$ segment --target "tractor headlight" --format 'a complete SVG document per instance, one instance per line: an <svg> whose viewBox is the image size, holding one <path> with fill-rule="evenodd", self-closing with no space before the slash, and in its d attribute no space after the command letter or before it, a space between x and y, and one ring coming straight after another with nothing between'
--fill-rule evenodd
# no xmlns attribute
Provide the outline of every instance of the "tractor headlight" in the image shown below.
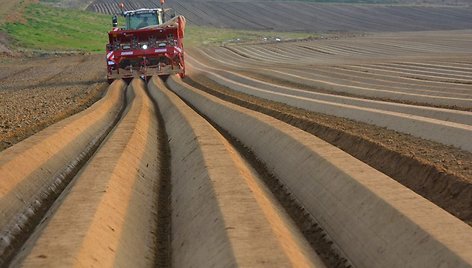
<svg viewBox="0 0 472 268"><path fill-rule="evenodd" d="M148 48L148 45L147 44L143 44L142 46L142 50L143 48L144 50Z"/></svg>

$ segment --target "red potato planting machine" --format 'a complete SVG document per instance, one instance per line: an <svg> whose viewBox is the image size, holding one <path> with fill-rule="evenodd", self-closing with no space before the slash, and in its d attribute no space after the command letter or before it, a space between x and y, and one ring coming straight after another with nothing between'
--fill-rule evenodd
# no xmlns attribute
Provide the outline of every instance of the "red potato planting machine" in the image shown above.
<svg viewBox="0 0 472 268"><path fill-rule="evenodd" d="M165 77L174 74L178 74L183 78L185 75L185 70L183 40L185 25L185 18L182 16L176 16L171 9L157 8L153 9L140 9L127 11L122 11L126 24L124 28L118 28L117 17L113 16L113 29L108 34L110 42L106 45L107 77L110 83L115 79L121 79L130 80L135 77L140 77L146 79L154 75ZM119 4L123 10L124 4Z"/></svg>

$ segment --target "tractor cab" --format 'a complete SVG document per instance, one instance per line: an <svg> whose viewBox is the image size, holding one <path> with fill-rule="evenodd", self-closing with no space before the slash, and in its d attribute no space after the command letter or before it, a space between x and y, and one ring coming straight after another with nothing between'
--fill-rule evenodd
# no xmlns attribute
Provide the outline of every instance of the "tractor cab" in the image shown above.
<svg viewBox="0 0 472 268"><path fill-rule="evenodd" d="M130 11L126 11L122 13L125 18L125 30L134 30L143 28L154 25L159 25L164 22L162 9L158 8L159 9L141 9Z"/></svg>
<svg viewBox="0 0 472 268"><path fill-rule="evenodd" d="M164 9L162 8L146 9L142 9L126 11L122 11L122 15L125 19L125 26L122 30L135 30L145 28L151 26L161 25L168 20L175 17L175 13L172 9L168 8ZM113 16L113 27L118 27L118 21L116 16Z"/></svg>

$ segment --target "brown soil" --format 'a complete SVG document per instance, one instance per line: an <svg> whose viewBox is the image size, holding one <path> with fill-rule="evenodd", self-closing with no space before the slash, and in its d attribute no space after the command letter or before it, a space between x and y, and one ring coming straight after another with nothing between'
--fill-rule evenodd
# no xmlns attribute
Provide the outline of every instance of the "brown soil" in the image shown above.
<svg viewBox="0 0 472 268"><path fill-rule="evenodd" d="M9 193L3 196L4 204L8 209L2 208L4 216L1 226L1 232L6 235L4 240L11 243L3 243L0 247L0 266L5 266L19 252L20 248L40 223L57 203L56 201L66 190L80 170L95 152L119 120L124 109L124 103L123 84L117 83L107 91L107 95L103 101L89 110L84 112L79 116L71 117L64 120L5 152L6 157L1 162L5 165L0 164L2 172L9 170L0 188ZM18 193L30 193L36 191L36 195L26 195L18 201ZM58 158L48 158L46 157L57 153ZM21 174L28 174L25 179ZM68 154L64 154L64 150L68 150ZM63 134L58 136L57 131ZM39 185L37 179L41 179Z"/></svg>
<svg viewBox="0 0 472 268"><path fill-rule="evenodd" d="M266 166L254 153L251 149L246 146L235 137L212 121L205 115L198 113L202 116L214 126L231 144L248 163L250 163L261 179L294 222L315 251L320 257L325 265L332 268L351 267L353 266L337 248L333 247L333 241L321 227L315 219L292 194L285 184L281 181L273 174L269 170ZM191 107L198 112L190 103L186 102Z"/></svg>
<svg viewBox="0 0 472 268"><path fill-rule="evenodd" d="M472 168L472 153L462 151L452 147L425 140L379 127L346 119L311 112L236 92L221 86L203 76L191 74L185 81L193 86L226 100L237 104L272 116L293 125L317 136L340 148L393 178L472 226Z"/></svg>
<svg viewBox="0 0 472 268"><path fill-rule="evenodd" d="M0 33L0 60L2 60L4 61L8 59L8 57L12 56L14 53L10 50L8 46L10 42L10 41L8 37L5 33L1 32Z"/></svg>
<svg viewBox="0 0 472 268"><path fill-rule="evenodd" d="M162 117L162 112L160 111L155 99L149 96L149 88L146 92L153 105L155 111L158 124L158 149L160 156L159 161L159 180L157 183L157 212L158 224L156 232L156 244L155 267L171 267L172 261L172 255L171 238L172 228L171 221L172 217L171 210L171 192L172 188L171 177L171 154L169 144L169 138L166 131L164 119Z"/></svg>
<svg viewBox="0 0 472 268"><path fill-rule="evenodd" d="M239 71L242 75L249 77L262 81L285 86L292 88L300 89L309 91L323 93L334 94L342 96L361 98L380 101L392 102L404 104L416 105L434 107L439 108L452 109L466 111L472 111L472 107L462 107L442 105L437 105L426 102L419 102L404 100L399 100L388 98L375 97L365 96L358 94L347 93L341 92L335 92L320 88L311 86L304 85L300 83L296 83L289 81L283 79L283 77L272 77L259 73L256 71Z"/></svg>
<svg viewBox="0 0 472 268"><path fill-rule="evenodd" d="M149 88L153 92L163 92L154 95L163 110L163 117L166 122L172 153L173 199L173 245L175 265L180 267L195 251L201 256L211 256L209 266L216 259L221 258L221 262L231 266L235 263L244 266L252 266L271 267L275 265L317 266L322 262L309 248L308 243L294 227L293 223L286 217L272 195L260 180L259 175L252 168L250 164L243 160L227 141L205 121L176 96L165 90L165 86L154 83L158 86ZM229 240L232 249L228 253L226 243L219 243L218 254L213 253L214 245L219 242L209 243L215 234ZM188 224L198 231L198 235L188 232L191 228L181 228ZM219 208L211 214L205 212L216 204ZM211 191L203 190L210 185ZM196 244L194 239L203 240ZM193 167L206 170L201 172ZM234 255L235 262L230 261ZM187 215L189 208L192 213ZM216 220L206 221L210 218ZM197 174L209 174L202 176ZM240 234L241 229L245 232ZM223 222L224 226L219 225Z"/></svg>
<svg viewBox="0 0 472 268"><path fill-rule="evenodd" d="M22 250L26 255L21 267L56 267L73 265L98 266L116 266L129 267L135 265L140 267L153 266L153 257L155 253L155 232L157 228L156 205L157 194L156 189L159 169L158 140L157 122L154 117L154 110L141 85L142 81L137 80L127 91L127 108L116 126L91 159L83 166L81 171L75 178L70 191L66 191L53 215L40 225L40 236L29 241ZM115 82L111 87L115 86L120 84ZM41 254L47 258L38 258ZM56 237L60 233L60 238Z"/></svg>
<svg viewBox="0 0 472 268"><path fill-rule="evenodd" d="M100 98L108 85L103 77L103 65L99 56L65 56L63 57L54 57L27 59L23 58L12 58L0 67L0 151L5 149L56 122L80 111L88 107Z"/></svg>
<svg viewBox="0 0 472 268"><path fill-rule="evenodd" d="M282 104L235 92L219 85L202 75L192 73L184 80L189 84L223 99L274 117L322 138L383 172L437 204L467 223L472 225L472 170L472 154L450 147L370 125L336 117L309 112ZM101 74L102 67L101 58L93 56L68 56L68 57L25 60L19 59L0 66L0 120L2 133L11 133L12 137L18 140L41 129L40 122L50 124L74 112L85 108L97 98L106 86ZM290 193L251 152L227 133L219 129L256 170L311 245L330 267L343 267L350 264L344 258L331 250L332 243L323 231ZM172 262L169 244L172 240L171 219L171 209L169 199L171 184L170 172L169 141L164 129L159 129L158 148L160 148L160 166L157 171L164 179L156 186L158 205L156 217L160 223L154 233L157 237L157 264L166 267ZM38 262L45 261L46 254L32 255L31 259L40 256ZM163 126L163 120L158 114L159 124ZM82 198L80 202L69 202L74 206L82 203Z"/></svg>
<svg viewBox="0 0 472 268"><path fill-rule="evenodd" d="M213 1L194 1L172 0L166 4L174 8L178 14L184 15L191 24L202 26L209 26L221 28L249 29L274 31L335 32L369 32L439 30L467 29L472 27L471 7L431 6L415 6L403 5L399 6L389 5L366 5L323 3L316 3L309 1L250 1L246 0L232 1L225 0ZM115 14L119 12L119 8L115 0L96 0L88 6L86 10L109 14ZM125 5L131 9L157 7L158 2L151 0L136 1L124 0Z"/></svg>
<svg viewBox="0 0 472 268"><path fill-rule="evenodd" d="M25 20L23 17L23 12L25 8L26 7L31 3L36 3L40 1L38 0L4 0L0 6L0 24L3 22L24 22Z"/></svg>

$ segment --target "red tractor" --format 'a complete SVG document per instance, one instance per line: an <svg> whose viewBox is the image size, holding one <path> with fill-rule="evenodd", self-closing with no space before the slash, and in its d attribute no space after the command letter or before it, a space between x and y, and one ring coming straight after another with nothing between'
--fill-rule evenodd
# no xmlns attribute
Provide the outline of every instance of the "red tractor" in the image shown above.
<svg viewBox="0 0 472 268"><path fill-rule="evenodd" d="M182 16L176 16L171 9L157 8L153 9L140 9L127 11L122 11L126 24L124 28L118 28L117 16L113 16L113 29L108 34L109 38L109 42L106 46L106 58L108 71L107 78L110 83L115 79L124 79L128 81L135 77L140 77L146 79L154 75L157 75L165 78L173 74L178 74L183 78L185 75L185 70L183 42L185 23L185 18ZM123 4L119 6L123 9Z"/></svg>

